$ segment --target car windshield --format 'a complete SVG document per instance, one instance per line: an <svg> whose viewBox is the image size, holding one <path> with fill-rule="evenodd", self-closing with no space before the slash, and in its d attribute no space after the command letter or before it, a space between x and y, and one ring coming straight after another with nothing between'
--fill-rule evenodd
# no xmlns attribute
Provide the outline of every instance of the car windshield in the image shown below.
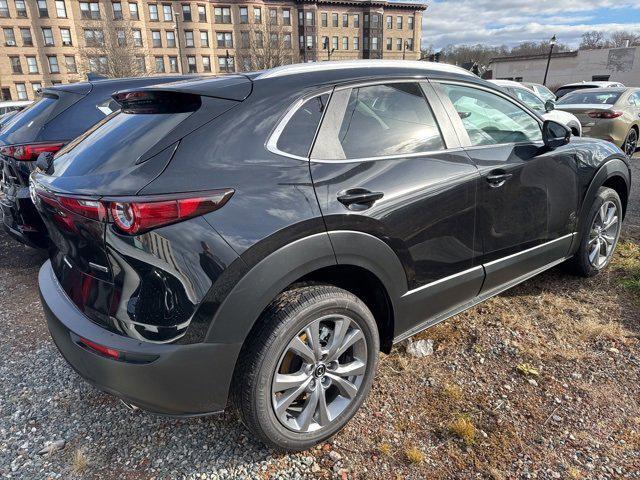
<svg viewBox="0 0 640 480"><path fill-rule="evenodd" d="M611 91L592 91L584 90L582 91L577 91L567 94L558 101L558 104L600 104L611 105L615 104L623 92Z"/></svg>

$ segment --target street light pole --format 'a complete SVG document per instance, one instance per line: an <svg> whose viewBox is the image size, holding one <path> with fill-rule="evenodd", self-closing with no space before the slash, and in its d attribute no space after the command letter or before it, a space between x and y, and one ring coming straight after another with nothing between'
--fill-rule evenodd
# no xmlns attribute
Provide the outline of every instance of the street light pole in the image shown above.
<svg viewBox="0 0 640 480"><path fill-rule="evenodd" d="M555 34L550 40L550 49L547 62L544 78L543 83L544 86L546 86L547 79L550 63L552 56L553 50L557 40Z"/></svg>

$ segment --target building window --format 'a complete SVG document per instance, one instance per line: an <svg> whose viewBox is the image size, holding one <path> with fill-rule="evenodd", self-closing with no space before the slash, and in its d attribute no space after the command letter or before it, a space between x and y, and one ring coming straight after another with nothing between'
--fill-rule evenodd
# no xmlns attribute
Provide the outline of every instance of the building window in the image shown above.
<svg viewBox="0 0 640 480"><path fill-rule="evenodd" d="M403 27L403 17L401 16L397 16L396 23L397 29L401 30Z"/></svg>
<svg viewBox="0 0 640 480"><path fill-rule="evenodd" d="M270 33L270 44L271 48L276 49L279 43L278 33Z"/></svg>
<svg viewBox="0 0 640 480"><path fill-rule="evenodd" d="M259 24L262 23L261 10L261 8L259 7L254 7L253 11L254 21L255 24Z"/></svg>
<svg viewBox="0 0 640 480"><path fill-rule="evenodd" d="M106 73L108 69L107 66L108 62L107 57L103 56L93 57L89 58L89 63L91 71L102 73Z"/></svg>
<svg viewBox="0 0 640 480"><path fill-rule="evenodd" d="M136 56L135 60L139 71L141 73L146 73L147 69L146 68L146 64L144 56Z"/></svg>
<svg viewBox="0 0 640 480"><path fill-rule="evenodd" d="M158 73L164 73L165 71L164 57L160 56L156 56L155 58L154 56L155 66L155 72Z"/></svg>
<svg viewBox="0 0 640 480"><path fill-rule="evenodd" d="M269 21L270 25L278 25L277 10L276 8L269 8Z"/></svg>
<svg viewBox="0 0 640 480"><path fill-rule="evenodd" d="M142 36L142 32L138 29L134 29L132 32L133 36L134 46L138 47L142 47L143 45Z"/></svg>
<svg viewBox="0 0 640 480"><path fill-rule="evenodd" d="M160 31L154 30L151 31L152 41L152 47L155 48L162 48L162 44Z"/></svg>
<svg viewBox="0 0 640 480"><path fill-rule="evenodd" d="M392 29L393 27L393 16L389 15L386 18L386 28L388 29Z"/></svg>
<svg viewBox="0 0 640 480"><path fill-rule="evenodd" d="M291 14L290 9L283 9L282 13L283 19L283 25L288 26L292 25L291 24Z"/></svg>
<svg viewBox="0 0 640 480"><path fill-rule="evenodd" d="M358 38L357 36L353 38L353 49L355 50L359 50L359 36Z"/></svg>
<svg viewBox="0 0 640 480"><path fill-rule="evenodd" d="M231 11L230 7L216 7L214 10L215 19L215 23L230 24L231 22Z"/></svg>
<svg viewBox="0 0 640 480"><path fill-rule="evenodd" d="M349 48L349 44L348 37L343 37L342 40L342 49L344 50L348 50Z"/></svg>
<svg viewBox="0 0 640 480"><path fill-rule="evenodd" d="M182 10L183 18L185 22L190 22L192 21L192 17L191 8L190 4L182 4Z"/></svg>
<svg viewBox="0 0 640 480"><path fill-rule="evenodd" d="M98 29L85 29L84 34L86 46L95 47L99 47L104 46L104 38L103 31Z"/></svg>
<svg viewBox="0 0 640 480"><path fill-rule="evenodd" d="M59 65L58 63L57 56L53 55L55 56L48 56L47 58L49 66L49 72L53 74L60 73Z"/></svg>
<svg viewBox="0 0 640 480"><path fill-rule="evenodd" d="M173 13L171 4L162 4L162 8L163 16L164 21L169 22L173 20Z"/></svg>
<svg viewBox="0 0 640 480"><path fill-rule="evenodd" d="M307 11L305 15L305 26L314 26L315 24L315 17L313 12L311 11Z"/></svg>
<svg viewBox="0 0 640 480"><path fill-rule="evenodd" d="M55 3L56 10L56 14L58 18L67 18L66 6L64 0L56 0Z"/></svg>
<svg viewBox="0 0 640 480"><path fill-rule="evenodd" d="M167 47L170 48L174 48L176 47L175 34L173 31L166 31L166 37Z"/></svg>
<svg viewBox="0 0 640 480"><path fill-rule="evenodd" d="M22 28L20 29L22 40L23 46L33 46L33 41L30 28Z"/></svg>
<svg viewBox="0 0 640 480"><path fill-rule="evenodd" d="M386 41L386 50L391 51L392 51L393 47L393 39L391 38L387 38Z"/></svg>
<svg viewBox="0 0 640 480"><path fill-rule="evenodd" d="M410 16L407 19L408 29L410 30L414 30L414 17Z"/></svg>
<svg viewBox="0 0 640 480"><path fill-rule="evenodd" d="M100 19L99 3L95 2L80 2L80 6L81 16L84 19Z"/></svg>
<svg viewBox="0 0 640 480"><path fill-rule="evenodd" d="M23 72L20 57L16 56L11 56L13 57L9 57L11 62L12 72L15 74L22 74Z"/></svg>
<svg viewBox="0 0 640 480"><path fill-rule="evenodd" d="M396 38L396 46L398 51L401 51L402 49L402 39L398 38L397 40Z"/></svg>
<svg viewBox="0 0 640 480"><path fill-rule="evenodd" d="M38 0L37 2L39 18L47 18L49 17L47 4L46 0ZM6 5L6 0L5 3Z"/></svg>
<svg viewBox="0 0 640 480"><path fill-rule="evenodd" d="M258 48L263 48L264 46L264 42L263 33L261 32L255 32L255 36L256 46Z"/></svg>
<svg viewBox="0 0 640 480"><path fill-rule="evenodd" d="M239 11L240 21L241 24L245 24L249 23L248 12L248 8L246 7L239 7Z"/></svg>
<svg viewBox="0 0 640 480"><path fill-rule="evenodd" d="M327 27L328 25L328 15L326 12L322 12L321 15L321 26L323 27Z"/></svg>
<svg viewBox="0 0 640 480"><path fill-rule="evenodd" d="M314 37L311 35L307 35L306 40L306 46L309 48L313 48L314 44Z"/></svg>
<svg viewBox="0 0 640 480"><path fill-rule="evenodd" d="M22 18L26 18L28 17L27 12L26 5L24 0L15 0L15 5L17 16L17 17Z"/></svg>
<svg viewBox="0 0 640 480"><path fill-rule="evenodd" d="M339 37L336 36L332 37L332 48L333 50L337 50L338 48L338 38Z"/></svg>
<svg viewBox="0 0 640 480"><path fill-rule="evenodd" d="M233 42L232 33L230 32L219 32L221 33L217 33L217 46L220 48L232 48L233 46Z"/></svg>
<svg viewBox="0 0 640 480"><path fill-rule="evenodd" d="M69 47L74 44L71 40L71 32L72 31L67 28L61 28L60 31L60 36L62 39L62 46L67 47Z"/></svg>
<svg viewBox="0 0 640 480"><path fill-rule="evenodd" d="M200 39L201 47L209 47L209 41L208 32L206 31L200 31Z"/></svg>
<svg viewBox="0 0 640 480"><path fill-rule="evenodd" d="M247 31L242 31L240 32L241 36L241 48L247 49L250 45L250 41L249 32Z"/></svg>
<svg viewBox="0 0 640 480"><path fill-rule="evenodd" d="M354 27L356 28L360 28L360 15L358 14L354 14L353 19Z"/></svg>
<svg viewBox="0 0 640 480"><path fill-rule="evenodd" d="M185 33L185 46L188 47L194 47L195 45L194 40L194 36L193 31L189 30L185 30L184 35Z"/></svg>
<svg viewBox="0 0 640 480"><path fill-rule="evenodd" d="M65 62L66 68L68 73L77 73L77 68L75 58L74 56L65 56Z"/></svg>
<svg viewBox="0 0 640 480"><path fill-rule="evenodd" d="M122 20L123 18L122 6L121 2L113 2L112 4L112 8L113 16L114 20Z"/></svg>
<svg viewBox="0 0 640 480"><path fill-rule="evenodd" d="M25 84L23 83L16 83L15 85L17 93L18 99L19 100L27 100L28 98Z"/></svg>
<svg viewBox="0 0 640 480"><path fill-rule="evenodd" d="M211 72L211 66L210 57L208 56L202 56L203 73L204 72Z"/></svg>
<svg viewBox="0 0 640 480"><path fill-rule="evenodd" d="M220 72L228 73L236 71L235 70L235 66L234 57L228 56L223 56L225 57L220 57L218 58L219 68Z"/></svg>
<svg viewBox="0 0 640 480"><path fill-rule="evenodd" d="M169 56L168 58L169 64L169 72L172 73L177 73L178 71L178 61L177 57L173 56Z"/></svg>
<svg viewBox="0 0 640 480"><path fill-rule="evenodd" d="M39 73L38 65L37 62L36 57L32 56L27 56L26 59L28 67L28 73L32 74L36 74Z"/></svg>
<svg viewBox="0 0 640 480"><path fill-rule="evenodd" d="M374 50L378 50L378 37L372 37L371 40L371 49Z"/></svg>
<svg viewBox="0 0 640 480"><path fill-rule="evenodd" d="M196 58L195 56L187 56L187 59L188 73L197 73L197 69Z"/></svg>
<svg viewBox="0 0 640 480"><path fill-rule="evenodd" d="M369 28L369 14L365 12L363 21L364 25L364 28Z"/></svg>
<svg viewBox="0 0 640 480"><path fill-rule="evenodd" d="M283 37L283 42L284 48L289 49L293 48L292 47L292 37L290 33L285 33Z"/></svg>
<svg viewBox="0 0 640 480"><path fill-rule="evenodd" d="M349 24L349 18L348 14L343 14L342 17L342 27L347 28L348 28Z"/></svg>
<svg viewBox="0 0 640 480"><path fill-rule="evenodd" d="M204 23L208 22L207 21L206 6L204 5L198 5L198 10L199 22Z"/></svg>
<svg viewBox="0 0 640 480"><path fill-rule="evenodd" d="M336 13L332 13L332 26L334 27L338 27L338 14Z"/></svg>
<svg viewBox="0 0 640 480"><path fill-rule="evenodd" d="M53 35L52 30L51 28L42 28L43 39L44 41L44 46L54 46L54 39Z"/></svg>
<svg viewBox="0 0 640 480"><path fill-rule="evenodd" d="M137 3L130 2L129 5L129 12L131 20L139 20L139 12Z"/></svg>
<svg viewBox="0 0 640 480"><path fill-rule="evenodd" d="M149 10L149 17L150 21L159 21L158 12L158 8L156 4L149 4L148 8Z"/></svg>
<svg viewBox="0 0 640 480"><path fill-rule="evenodd" d="M42 89L42 83L38 82L32 82L31 84L33 95L34 93L34 98L36 98Z"/></svg>
<svg viewBox="0 0 640 480"><path fill-rule="evenodd" d="M9 18L9 12L7 0L0 0L0 18Z"/></svg>
<svg viewBox="0 0 640 480"><path fill-rule="evenodd" d="M4 28L3 31L6 46L16 46L16 41L14 32L13 28Z"/></svg>
<svg viewBox="0 0 640 480"><path fill-rule="evenodd" d="M117 45L120 47L125 47L126 45L126 40L125 31L120 28L116 30L117 41Z"/></svg>
<svg viewBox="0 0 640 480"><path fill-rule="evenodd" d="M380 16L377 14L372 14L371 17L371 28L375 29L379 28L379 22Z"/></svg>
<svg viewBox="0 0 640 480"><path fill-rule="evenodd" d="M413 51L413 40L414 39L410 38L406 40L406 46L407 50L412 51Z"/></svg>

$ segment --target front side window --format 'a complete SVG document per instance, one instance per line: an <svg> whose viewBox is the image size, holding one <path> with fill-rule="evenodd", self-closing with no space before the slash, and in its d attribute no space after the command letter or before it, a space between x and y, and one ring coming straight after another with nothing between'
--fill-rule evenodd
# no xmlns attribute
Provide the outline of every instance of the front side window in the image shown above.
<svg viewBox="0 0 640 480"><path fill-rule="evenodd" d="M472 146L491 145L509 143L531 142L540 141L542 136L539 122L517 105L498 95L487 91L465 86L443 84L442 87L462 121L464 127L468 134Z"/></svg>
<svg viewBox="0 0 640 480"><path fill-rule="evenodd" d="M537 111L544 113L545 109L545 105L543 101L537 96L535 94L524 88L515 87L511 89L511 93L522 102L530 108Z"/></svg>
<svg viewBox="0 0 640 480"><path fill-rule="evenodd" d="M441 150L445 147L438 125L418 83L389 83L384 84L337 90L333 95L326 118L332 120L323 122L311 157L315 159L332 160L358 159L406 155Z"/></svg>
<svg viewBox="0 0 640 480"><path fill-rule="evenodd" d="M277 141L276 148L280 151L301 157L307 157L316 132L329 98L328 94L324 94L308 100L299 108L292 115L284 127Z"/></svg>

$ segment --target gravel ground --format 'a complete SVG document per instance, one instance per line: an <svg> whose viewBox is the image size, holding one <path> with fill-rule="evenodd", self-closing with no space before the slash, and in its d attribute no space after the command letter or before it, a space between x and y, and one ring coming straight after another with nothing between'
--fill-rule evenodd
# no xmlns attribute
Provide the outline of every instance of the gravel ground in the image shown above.
<svg viewBox="0 0 640 480"><path fill-rule="evenodd" d="M90 387L67 366L49 339L37 294L37 270L45 258L41 253L16 244L0 232L0 322L3 326L0 356L0 475L4 478L335 478L592 478L640 478L640 300L620 287L629 266L640 259L640 188L635 187L625 227L625 241L611 269L595 279L579 280L555 269L417 336L434 342L434 354L424 358L413 358L401 346L381 359L380 371L370 399L349 426L329 443L302 454L283 455L264 448L250 437L232 412L210 418L178 420L127 411L117 400ZM640 157L634 164L635 183L640 176ZM50 442L57 442L50 453L38 453Z"/></svg>

